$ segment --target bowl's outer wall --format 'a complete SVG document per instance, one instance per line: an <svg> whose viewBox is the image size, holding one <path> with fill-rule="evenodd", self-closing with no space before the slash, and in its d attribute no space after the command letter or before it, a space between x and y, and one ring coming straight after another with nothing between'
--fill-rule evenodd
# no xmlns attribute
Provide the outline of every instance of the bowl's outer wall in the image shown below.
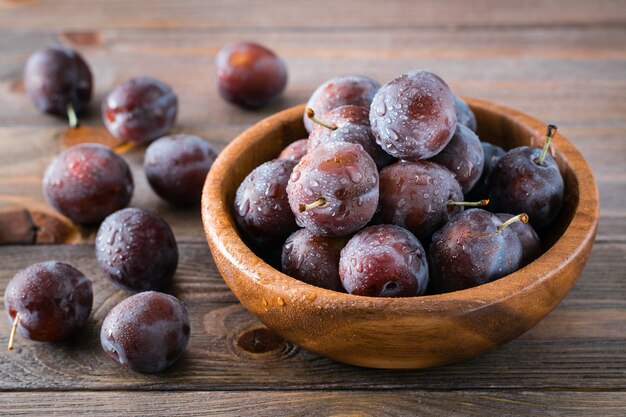
<svg viewBox="0 0 626 417"><path fill-rule="evenodd" d="M558 133L554 141L555 154L566 183L567 202L559 218L544 235L550 248L537 260L520 270L497 281L467 290L438 295L398 299L361 297L338 293L308 285L281 273L256 256L240 239L231 215L234 194L240 182L256 166L275 157L289 143L306 136L302 123L303 105L283 111L255 125L240 135L222 152L208 176L203 193L202 214L207 239L216 264L225 281L241 303L270 328L297 345L340 362L376 368L420 368L441 365L473 357L517 337L532 327L552 310L572 287L587 260L596 232L599 215L597 187L586 163L574 146ZM543 145L546 125L516 111L483 101L466 99L476 114L481 138L509 148L528 144Z"/></svg>

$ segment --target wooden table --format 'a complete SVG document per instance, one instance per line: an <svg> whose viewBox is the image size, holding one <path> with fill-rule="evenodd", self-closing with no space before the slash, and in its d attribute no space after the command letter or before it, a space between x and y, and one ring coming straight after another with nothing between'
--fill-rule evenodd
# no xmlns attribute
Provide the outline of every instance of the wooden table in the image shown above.
<svg viewBox="0 0 626 417"><path fill-rule="evenodd" d="M19 339L16 351L0 350L0 415L296 415L300 416L423 415L575 415L626 416L626 2L617 0L535 1L328 1L293 2L233 1L74 1L0 0L0 209L25 207L36 213L47 210L41 191L41 176L50 159L63 148L64 122L37 113L25 96L20 76L26 59L34 50L59 40L80 50L92 66L96 82L95 101L83 124L101 129L99 102L119 82L132 76L149 75L168 81L179 94L180 108L177 130L199 134L221 148L246 127L276 111L304 101L318 84L335 75L350 73L367 74L385 82L408 69L423 68L439 73L458 94L495 101L556 125L580 149L592 167L601 192L602 215L598 237L588 264L574 289L554 312L531 331L505 346L468 362L429 370L405 371L369 370L338 364L287 343L268 331L237 302L218 274L204 239L198 209L177 210L160 201L149 189L141 168L142 152L139 148L123 155L132 166L137 188L131 205L157 210L172 224L182 256L171 292L182 299L191 313L192 333L187 353L175 366L160 375L129 374L102 354L98 338L100 324L107 312L128 295L112 286L97 267L89 235L78 244L0 246L0 290L18 270L34 262L55 259L71 263L93 279L95 294L94 308L87 328L67 343L45 344ZM283 99L255 113L230 106L219 98L213 83L215 53L225 43L245 39L260 41L275 49L288 63L290 80ZM10 323L0 319L0 345L6 345Z"/></svg>

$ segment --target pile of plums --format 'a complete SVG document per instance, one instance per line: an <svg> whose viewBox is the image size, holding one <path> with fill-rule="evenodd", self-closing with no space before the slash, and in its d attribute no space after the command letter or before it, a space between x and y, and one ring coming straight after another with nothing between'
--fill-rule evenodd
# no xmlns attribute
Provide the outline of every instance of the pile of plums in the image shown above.
<svg viewBox="0 0 626 417"><path fill-rule="evenodd" d="M108 215L100 226L96 236L95 253L99 265L114 284L125 290L138 293L131 296L112 309L103 322L100 336L102 347L108 355L128 369L139 372L159 372L174 363L186 348L190 334L189 317L182 302L170 295L154 291L167 285L173 277L178 263L178 250L175 238L170 227L163 218L154 212L135 208L125 208ZM26 338L39 341L57 341L65 339L73 335L84 326L92 308L93 297L91 281L80 271L70 265L56 261L48 261L32 265L17 273L6 288L4 303L13 324L9 344L9 351L13 348L15 334L19 333Z"/></svg>
<svg viewBox="0 0 626 417"><path fill-rule="evenodd" d="M100 335L102 347L108 355L128 369L139 372L159 372L174 363L186 348L190 334L189 317L183 304L173 296L154 291L164 288L171 282L178 265L178 248L173 232L165 220L158 213L136 208L127 208L134 190L133 178L127 162L109 147L95 143L84 143L66 149L53 159L44 174L42 191L52 207L76 223L89 226L99 225L95 245L95 254L99 265L114 284L125 290L138 293L126 299L111 310L103 322ZM174 124L178 110L176 93L165 82L148 77L137 77L122 83L106 96L102 104L103 122L112 134L123 141L139 145L148 144L144 158L144 171L150 185L159 196L172 204L184 206L199 204L204 180L217 156L217 151L211 144L196 136L186 134L168 135ZM36 263L17 273L5 290L5 305L13 324L8 348L13 348L15 333L37 341L59 341L74 335L86 322L92 307L93 296L91 281L81 272L70 265L56 261ZM77 127L78 117L87 107L91 98L93 81L89 67L80 54L68 47L58 46L36 52L27 61L24 76L26 93L40 111L68 118L71 127Z"/></svg>
<svg viewBox="0 0 626 417"><path fill-rule="evenodd" d="M178 111L178 98L170 86L162 81L149 77L136 77L121 83L103 99L101 109L104 123L113 136L132 144L150 144L145 153L144 168L149 184L160 197L174 205L190 205L199 203L204 180L217 155L216 149L202 138L188 134L168 135L174 125ZM44 177L44 195L55 209L75 222L83 224L98 224L109 214L126 206L130 201L133 190L133 181L128 167L124 160L107 147L86 143L66 150L50 165ZM66 46L55 46L35 52L28 60L24 72L25 91L39 111L67 118L73 128L78 124L77 116L86 110L92 95L93 78L88 65L78 52Z"/></svg>
<svg viewBox="0 0 626 417"><path fill-rule="evenodd" d="M83 143L64 150L48 166L43 178L43 193L52 207L76 223L89 226L99 225L95 245L97 263L114 284L125 290L138 293L121 302L108 313L101 327L101 344L106 354L130 370L141 372L159 372L174 363L185 349L190 335L189 317L183 304L176 297L155 291L170 284L178 265L178 248L173 232L165 220L155 212L127 207L134 191L134 182L128 163L110 148L96 143ZM121 83L103 99L101 110L104 124L113 136L132 145L148 145L144 157L144 172L151 187L161 198L174 205L186 206L199 204L205 179L217 155L217 150L205 140L189 134L168 135L174 125L178 111L178 98L172 88L162 81L148 77L136 77ZM32 265L16 274L5 291L5 305L13 324L8 348L13 349L15 333L37 341L58 341L72 336L85 324L92 308L93 297L91 281L74 267L56 260ZM93 79L90 68L78 52L66 46L54 46L34 53L27 62L24 73L24 84L28 96L39 111L68 119L70 127L77 128L79 115L86 110L92 97ZM225 46L216 57L216 77L218 90L224 99L243 107L254 108L271 102L284 90L287 79L286 65L274 52L256 43L242 42Z"/></svg>
<svg viewBox="0 0 626 417"><path fill-rule="evenodd" d="M555 219L563 205L564 183L556 161L547 151L557 128L549 125L544 149L522 146L508 151L478 139L476 118L469 106L452 92L446 83L434 73L416 70L404 74L381 86L375 80L361 76L347 76L330 79L317 88L310 98L303 119L309 136L291 143L278 157L255 168L243 181L236 192L233 213L242 236L257 253L270 261L279 252L282 271L295 278L323 288L364 296L403 297L463 290L498 279L519 269L539 256L542 248L537 232Z"/></svg>

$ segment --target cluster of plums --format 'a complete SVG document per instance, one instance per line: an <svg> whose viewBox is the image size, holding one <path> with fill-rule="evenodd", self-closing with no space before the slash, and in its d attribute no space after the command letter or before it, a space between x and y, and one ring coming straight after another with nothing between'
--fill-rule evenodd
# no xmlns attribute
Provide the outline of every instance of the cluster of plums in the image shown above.
<svg viewBox="0 0 626 417"><path fill-rule="evenodd" d="M549 126L544 149L527 146L506 150L478 139L476 118L469 106L452 92L446 83L434 73L419 70L405 73L382 86L369 77L347 76L334 78L319 86L310 98L303 118L309 137L292 143L278 157L255 168L243 181L236 192L233 213L243 237L260 254L268 259L279 253L283 272L302 281L325 288L357 295L394 297L441 293L465 289L489 282L511 273L535 259L541 253L541 243L536 231L551 223L560 211L564 197L564 182L555 160L547 151L557 128Z"/></svg>
<svg viewBox="0 0 626 417"><path fill-rule="evenodd" d="M153 212L136 208L125 208L109 215L101 224L96 237L95 253L99 265L114 284L127 291L138 292L121 302L108 313L101 327L100 338L103 349L111 357L130 370L141 372L159 372L174 363L183 352L188 342L190 333L189 319L185 307L177 298L154 290L160 289L170 282L176 270L178 262L178 250L176 241L171 229L162 217ZM49 261L32 265L18 272L9 283L5 291L4 303L13 324L9 349L13 348L13 338L16 331L25 337L33 340L50 342L63 340L75 334L86 323L92 307L93 297L91 281L80 271L68 264L55 261Z"/></svg>
<svg viewBox="0 0 626 417"><path fill-rule="evenodd" d="M96 235L95 252L98 264L115 285L135 293L112 309L103 322L100 335L102 347L107 354L130 370L141 372L158 372L172 364L186 348L190 333L189 319L184 305L173 296L154 291L164 287L172 280L178 264L178 248L172 229L160 215L143 209L127 208L133 194L134 184L130 168L124 159L108 147L94 143L84 143L66 149L53 159L44 174L43 191L47 200L56 210L78 224L100 226ZM144 158L144 171L150 185L161 198L175 205L193 205L199 203L204 180L217 155L217 150L201 138L187 134L167 135L173 127L178 110L176 93L166 83L152 78L140 77L123 82L104 98L102 105L103 122L114 136L125 142L148 145ZM86 322L91 310L93 298L91 282L83 273L65 263L50 261L32 265L16 274L5 291L5 306L13 323L10 344L12 348L15 333L40 341L59 341L74 335ZM40 111L68 118L72 127L77 126L77 116L86 109L91 98L93 81L90 69L83 58L71 48L58 46L36 52L28 59L24 75L25 91Z"/></svg>
<svg viewBox="0 0 626 417"><path fill-rule="evenodd" d="M170 226L155 212L127 207L134 191L134 183L128 163L110 148L94 143L84 143L64 150L49 165L44 175L43 190L47 201L59 212L78 224L99 226L96 238L95 251L98 264L115 285L125 290L138 293L121 302L110 311L102 324L100 336L102 347L109 356L129 369L138 372L159 372L174 363L187 346L190 333L189 317L183 304L175 297L156 291L171 282L178 265L178 247ZM136 145L149 144L144 154L144 171L150 186L165 201L182 206L197 204L200 200L203 183L217 155L217 149L199 137L183 134L166 136L174 125L178 111L178 99L172 88L162 81L148 77L139 77L122 82L104 98L101 108L104 124L113 135L124 142ZM9 344L12 350L16 332L36 341L59 341L72 336L86 323L92 307L93 297L91 281L80 271L65 263L50 261L32 265L16 274L5 291L5 306L13 323ZM79 53L69 47L57 46L34 52L27 62L24 73L25 90L36 108L42 112L68 118L71 128L78 126L78 116L87 109L92 96L93 78L89 67ZM245 107L258 107L276 98L285 87L287 76L285 64L276 54L261 45L250 43L237 43L225 47L216 58L218 91L226 100Z"/></svg>
<svg viewBox="0 0 626 417"><path fill-rule="evenodd" d="M60 117L67 117L71 126L76 127L78 123L78 115L86 111L92 97L93 77L89 66L80 54L71 48L59 45L35 52L28 60L24 72L24 82L26 93L39 111ZM135 143L147 143L169 132L173 126L178 112L178 97L167 83L150 77L136 77L121 83L105 97L101 106L104 123L111 133L119 139ZM237 42L226 46L219 51L216 58L216 82L219 93L227 101L248 108L259 108L277 98L285 88L287 81L287 70L284 61L271 50L257 43Z"/></svg>
<svg viewBox="0 0 626 417"><path fill-rule="evenodd" d="M190 333L189 317L183 304L175 297L156 291L170 282L178 266L178 248L173 232L165 220L155 212L127 207L133 194L134 184L130 168L123 158L108 147L94 143L84 143L64 150L48 166L43 178L43 192L48 202L59 212L78 224L99 226L96 238L95 251L98 264L115 285L125 290L138 293L121 302L110 311L102 324L100 336L102 347L109 356L129 369L138 372L159 372L174 363L187 346ZM122 141L137 145L149 144L144 154L144 172L151 187L161 198L175 205L193 205L199 203L204 180L217 155L216 149L200 137L184 134L166 136L174 125L178 111L178 97L169 85L155 78L139 77L121 83L103 99L101 108L104 124L113 135ZM32 265L16 274L5 291L5 306L13 323L9 344L11 350L16 332L32 340L57 341L73 336L86 322L92 309L93 295L91 281L80 271L65 263L50 261ZM40 112L68 118L70 127L77 127L79 115L87 109L92 96L93 78L89 67L79 53L65 46L55 46L34 53L27 62L24 73L25 91ZM256 107L269 102L279 95L285 87L287 77L285 63L271 51L259 44L240 43L226 46L217 56L217 82L219 91L226 100L247 107Z"/></svg>

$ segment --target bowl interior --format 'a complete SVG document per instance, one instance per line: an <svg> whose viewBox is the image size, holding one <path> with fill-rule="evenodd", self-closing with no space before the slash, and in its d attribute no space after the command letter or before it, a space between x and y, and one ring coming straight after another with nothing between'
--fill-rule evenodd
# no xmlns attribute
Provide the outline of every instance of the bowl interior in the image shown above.
<svg viewBox="0 0 626 417"><path fill-rule="evenodd" d="M235 161L231 165L223 190L224 203L229 209L230 219L235 226L233 215L233 201L238 186L251 171L261 164L277 157L284 147L297 140L309 137L300 118L287 117L293 115L294 109L289 109L284 112L286 117L277 118L278 124L274 129L263 129L264 137L243 142ZM500 112L489 103L467 99L477 118L479 138L508 150L520 146L533 146L542 147L545 140L544 131L545 127L538 122L529 123L528 119L521 120L508 113ZM539 231L544 251L550 248L564 233L571 221L579 203L579 183L570 165L561 152L557 150L559 139L558 133L551 151L557 162L565 183L565 198L563 207L557 218L547 227ZM256 253L273 266L277 266L276 254ZM429 242L422 242L427 246Z"/></svg>

